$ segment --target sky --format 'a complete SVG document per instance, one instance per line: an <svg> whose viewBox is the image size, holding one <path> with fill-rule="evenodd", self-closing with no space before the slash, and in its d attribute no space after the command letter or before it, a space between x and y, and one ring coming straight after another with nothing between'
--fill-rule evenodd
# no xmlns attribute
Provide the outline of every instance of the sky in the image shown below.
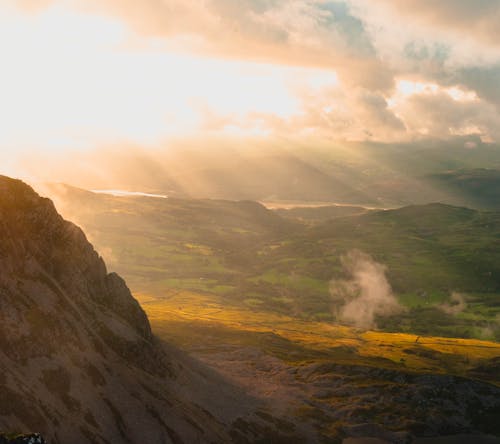
<svg viewBox="0 0 500 444"><path fill-rule="evenodd" d="M329 140L394 143L470 136L485 143L500 143L500 0L349 0L337 1L315 0L0 0L0 158L3 172L15 171L20 159L36 155L59 156L111 146L131 145L154 149L168 146L172 140L199 140L204 137L232 137L244 142L258 139Z"/></svg>

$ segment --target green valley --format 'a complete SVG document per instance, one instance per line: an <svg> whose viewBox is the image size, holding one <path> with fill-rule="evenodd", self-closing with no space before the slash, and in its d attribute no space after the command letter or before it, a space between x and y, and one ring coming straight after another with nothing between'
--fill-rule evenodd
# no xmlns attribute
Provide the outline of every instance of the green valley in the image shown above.
<svg viewBox="0 0 500 444"><path fill-rule="evenodd" d="M500 213L480 211L440 204L405 207L397 210L341 212L338 216L324 217L325 207L305 208L297 215L283 215L283 210L270 211L256 202L188 199L166 199L139 197L118 197L58 186L60 207L65 215L81 224L113 268L126 277L132 290L160 297L173 289L190 290L215 295L229 305L296 317L303 320L335 322L335 303L331 287L336 281L350 278L342 260L350 251L359 250L369 255L375 263L380 264L397 299L404 309L393 315L378 316L374 324L382 330L407 333L498 340L500 333L500 255L498 247L500 236ZM462 306L453 308L453 294L461 294Z"/></svg>

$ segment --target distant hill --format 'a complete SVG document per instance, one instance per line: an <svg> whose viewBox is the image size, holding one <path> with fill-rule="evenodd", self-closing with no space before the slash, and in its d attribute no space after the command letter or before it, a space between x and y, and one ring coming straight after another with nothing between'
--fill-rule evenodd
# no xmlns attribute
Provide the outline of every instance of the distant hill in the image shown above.
<svg viewBox="0 0 500 444"><path fill-rule="evenodd" d="M427 176L429 181L436 187L448 194L450 203L456 203L482 209L500 209L500 170L480 168L481 169L465 169L453 170Z"/></svg>
<svg viewBox="0 0 500 444"><path fill-rule="evenodd" d="M399 209L374 212L365 215L334 219L314 229L309 238L319 240L324 243L335 242L337 248L357 248L368 252L388 266L392 284L399 291L405 292L419 289L424 290L454 290L495 292L500 290L500 255L497 251L500 228L500 212L484 212L442 204L428 204L429 205L403 207Z"/></svg>
<svg viewBox="0 0 500 444"><path fill-rule="evenodd" d="M375 203L374 199L361 191L353 184L345 182L334 174L329 174L292 155L285 153L271 155L247 156L233 162L223 161L219 164L199 168L196 172L196 181L205 188L207 197L214 197L235 200L246 199L257 200L276 199L283 200L290 199L297 200L318 201ZM194 195L203 195L203 189L198 189Z"/></svg>
<svg viewBox="0 0 500 444"><path fill-rule="evenodd" d="M335 218L363 214L370 210L362 206L342 205L329 205L307 206L303 206L297 205L296 207L288 208L279 208L273 209L274 212L287 219L316 223Z"/></svg>

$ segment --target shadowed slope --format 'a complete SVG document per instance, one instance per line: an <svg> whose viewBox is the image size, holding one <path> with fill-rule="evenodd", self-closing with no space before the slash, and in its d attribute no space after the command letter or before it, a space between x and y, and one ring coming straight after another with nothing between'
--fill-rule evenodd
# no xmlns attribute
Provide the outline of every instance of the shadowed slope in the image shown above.
<svg viewBox="0 0 500 444"><path fill-rule="evenodd" d="M59 216L50 200L41 198L22 182L0 176L0 431L40 431L50 443L158 443L229 442L230 423L250 407L248 399L232 398L234 390L194 361L174 351L166 353L163 344L153 337L147 317L120 277L107 273L104 263L86 239L82 231ZM205 408L212 410L218 418L207 412Z"/></svg>

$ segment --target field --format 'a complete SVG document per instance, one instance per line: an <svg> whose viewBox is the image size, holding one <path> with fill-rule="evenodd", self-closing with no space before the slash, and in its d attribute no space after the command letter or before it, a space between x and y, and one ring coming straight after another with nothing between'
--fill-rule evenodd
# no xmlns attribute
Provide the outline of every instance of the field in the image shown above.
<svg viewBox="0 0 500 444"><path fill-rule="evenodd" d="M349 327L320 322L303 321L288 316L225 305L223 301L210 295L186 291L171 291L167 292L160 298L142 294L134 294L148 314L154 330L160 337L185 349L203 354L216 353L231 346L256 348L291 365L300 365L305 363L334 361L338 364L372 366L416 372L443 373L464 376L479 376L500 385L499 374L480 374L481 367L500 359L500 343L470 339L457 339L375 331L365 331Z"/></svg>

